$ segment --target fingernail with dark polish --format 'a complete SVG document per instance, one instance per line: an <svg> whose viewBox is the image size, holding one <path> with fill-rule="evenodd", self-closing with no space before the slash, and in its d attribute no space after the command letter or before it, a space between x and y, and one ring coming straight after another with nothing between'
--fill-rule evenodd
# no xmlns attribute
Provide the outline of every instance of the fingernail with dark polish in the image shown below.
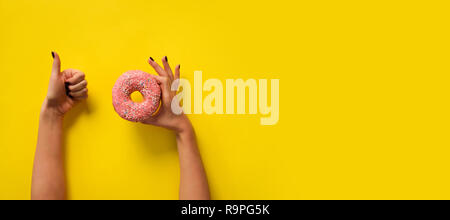
<svg viewBox="0 0 450 220"><path fill-rule="evenodd" d="M165 58L166 62L168 62L168 59L166 55Z"/></svg>
<svg viewBox="0 0 450 220"><path fill-rule="evenodd" d="M151 57L150 56L150 60L154 61L155 60Z"/></svg>
<svg viewBox="0 0 450 220"><path fill-rule="evenodd" d="M71 98L73 97L68 93L70 92L69 87L69 83L67 82L65 82L65 87L66 95Z"/></svg>
<svg viewBox="0 0 450 220"><path fill-rule="evenodd" d="M54 52L52 51L51 53L53 58L55 58Z"/></svg>

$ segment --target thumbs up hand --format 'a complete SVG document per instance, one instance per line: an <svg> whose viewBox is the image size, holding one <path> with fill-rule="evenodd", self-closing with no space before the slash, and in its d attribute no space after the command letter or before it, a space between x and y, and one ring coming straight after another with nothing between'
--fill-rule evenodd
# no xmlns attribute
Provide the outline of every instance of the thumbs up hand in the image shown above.
<svg viewBox="0 0 450 220"><path fill-rule="evenodd" d="M60 69L61 63L59 55L55 52L52 52L53 60L53 64L48 90L47 97L44 103L44 107L50 110L59 116L62 116L70 110L77 102L87 98L87 82L85 79L85 75L82 71L73 69L67 69L61 72Z"/></svg>

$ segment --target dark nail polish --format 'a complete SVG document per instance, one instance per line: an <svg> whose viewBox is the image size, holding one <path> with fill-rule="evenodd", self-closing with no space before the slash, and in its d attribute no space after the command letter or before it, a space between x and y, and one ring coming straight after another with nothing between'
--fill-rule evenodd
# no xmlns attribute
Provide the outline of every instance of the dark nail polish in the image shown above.
<svg viewBox="0 0 450 220"><path fill-rule="evenodd" d="M179 70L181 67L180 63L178 66Z"/></svg>
<svg viewBox="0 0 450 220"><path fill-rule="evenodd" d="M168 62L168 59L166 55L165 58L166 62Z"/></svg>
<svg viewBox="0 0 450 220"><path fill-rule="evenodd" d="M67 82L65 82L65 87L66 95L71 98L73 97L68 93L70 92L69 87L69 83Z"/></svg>
<svg viewBox="0 0 450 220"><path fill-rule="evenodd" d="M54 52L51 52L53 58L55 58Z"/></svg>
<svg viewBox="0 0 450 220"><path fill-rule="evenodd" d="M155 60L151 57L150 56L150 60L154 61Z"/></svg>

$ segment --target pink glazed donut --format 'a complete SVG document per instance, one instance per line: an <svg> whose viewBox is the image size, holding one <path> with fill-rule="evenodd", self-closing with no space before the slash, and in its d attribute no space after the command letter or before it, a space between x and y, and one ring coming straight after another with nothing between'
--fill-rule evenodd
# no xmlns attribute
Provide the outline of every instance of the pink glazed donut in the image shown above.
<svg viewBox="0 0 450 220"><path fill-rule="evenodd" d="M135 122L141 122L151 117L158 109L160 103L161 89L153 75L139 70L132 70L126 72L119 77L112 90L113 105L115 110L119 115L121 117L127 120ZM131 93L138 91L142 94L144 101L140 103L133 102L130 97Z"/></svg>

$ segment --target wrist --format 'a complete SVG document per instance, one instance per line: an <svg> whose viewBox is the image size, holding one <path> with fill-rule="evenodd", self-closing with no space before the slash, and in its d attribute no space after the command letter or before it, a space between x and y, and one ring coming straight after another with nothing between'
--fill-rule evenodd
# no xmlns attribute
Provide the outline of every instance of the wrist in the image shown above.
<svg viewBox="0 0 450 220"><path fill-rule="evenodd" d="M55 121L62 120L64 115L56 108L48 105L48 102L46 98L41 108L40 117L42 119L53 121Z"/></svg>
<svg viewBox="0 0 450 220"><path fill-rule="evenodd" d="M188 149L192 150L197 151L196 137L194 129L191 123L187 119L187 123L183 125L183 129L180 129L176 134L176 138L177 146L178 150L183 149L187 150Z"/></svg>
<svg viewBox="0 0 450 220"><path fill-rule="evenodd" d="M192 126L190 126L176 133L176 137L177 145L178 147L183 146L192 146L190 145L182 144L185 143L189 143L193 141L194 140L195 142L195 132Z"/></svg>
<svg viewBox="0 0 450 220"><path fill-rule="evenodd" d="M195 132L194 131L194 130L191 123L187 117L186 115L182 115L178 123L177 124L177 128L176 126L175 131L177 135L178 136L182 134L191 133Z"/></svg>

